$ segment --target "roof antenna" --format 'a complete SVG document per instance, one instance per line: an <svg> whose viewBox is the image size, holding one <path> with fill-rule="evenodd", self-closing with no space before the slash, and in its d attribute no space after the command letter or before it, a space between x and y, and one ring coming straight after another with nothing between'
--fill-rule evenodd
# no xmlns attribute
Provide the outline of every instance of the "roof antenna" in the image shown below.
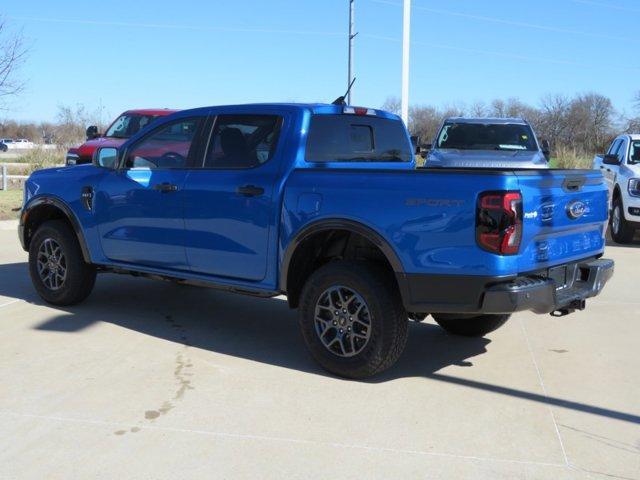
<svg viewBox="0 0 640 480"><path fill-rule="evenodd" d="M347 90L345 94L344 95L339 97L332 102L332 105L336 105L343 106L347 105L345 101L345 99L348 95L352 87L356 80L356 77L354 77L349 85Z"/></svg>

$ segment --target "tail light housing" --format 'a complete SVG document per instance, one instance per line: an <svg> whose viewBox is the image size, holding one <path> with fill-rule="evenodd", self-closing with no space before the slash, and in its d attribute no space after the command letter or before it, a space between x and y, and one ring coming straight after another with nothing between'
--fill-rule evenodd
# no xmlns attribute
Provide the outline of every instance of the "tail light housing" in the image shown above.
<svg viewBox="0 0 640 480"><path fill-rule="evenodd" d="M495 192L482 192L478 199L476 222L476 239L479 246L487 251L502 255L514 255L519 252L522 236L522 210L522 194L518 191L499 191Z"/></svg>

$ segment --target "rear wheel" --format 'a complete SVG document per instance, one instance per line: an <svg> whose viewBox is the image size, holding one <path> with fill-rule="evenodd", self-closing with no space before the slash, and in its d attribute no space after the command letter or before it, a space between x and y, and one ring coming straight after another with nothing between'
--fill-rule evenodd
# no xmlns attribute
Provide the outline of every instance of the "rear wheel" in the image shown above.
<svg viewBox="0 0 640 480"><path fill-rule="evenodd" d="M457 335L477 337L483 336L499 328L510 318L510 314L488 314L476 316L471 316L456 314L433 314L435 321L445 330L450 333Z"/></svg>
<svg viewBox="0 0 640 480"><path fill-rule="evenodd" d="M29 251L29 268L32 282L38 293L46 302L57 305L70 305L78 303L85 299L91 292L95 283L96 273L95 267L84 262L81 250L76 236L67 223L59 220L52 220L44 223L38 228L30 242Z"/></svg>
<svg viewBox="0 0 640 480"><path fill-rule="evenodd" d="M626 220L624 216L624 209L621 198L618 195L613 202L613 207L610 220L610 226L612 239L617 243L623 244L632 243L635 232L635 228L628 222Z"/></svg>
<svg viewBox="0 0 640 480"><path fill-rule="evenodd" d="M404 349L407 337L408 319L393 278L375 265L362 262L335 261L325 265L311 275L303 288L299 311L299 321L305 343L313 358L325 369L339 376L350 378L364 378L383 371L395 363Z"/></svg>

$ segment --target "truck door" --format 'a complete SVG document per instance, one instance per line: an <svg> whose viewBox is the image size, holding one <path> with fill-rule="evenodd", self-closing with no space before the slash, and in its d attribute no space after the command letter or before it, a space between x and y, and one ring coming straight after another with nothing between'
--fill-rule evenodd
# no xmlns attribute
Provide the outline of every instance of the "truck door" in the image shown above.
<svg viewBox="0 0 640 480"><path fill-rule="evenodd" d="M207 149L202 164L193 168L186 177L185 200L186 253L191 270L197 273L256 281L264 279L266 274L270 233L274 232L279 212L275 187L279 173L279 139L284 119L280 115L256 114L221 114L214 118L210 130Z"/></svg>
<svg viewBox="0 0 640 480"><path fill-rule="evenodd" d="M609 199L611 199L615 185L616 179L620 166L616 165L601 164L601 169L607 185L609 193ZM624 162L624 156L626 140L622 138L617 138L612 144L607 154L613 155L617 155L620 163Z"/></svg>
<svg viewBox="0 0 640 480"><path fill-rule="evenodd" d="M194 154L197 136L205 118L192 117L163 124L129 147L124 154L123 163L119 169L108 173L100 183L95 196L95 209L102 248L106 257L112 261L180 270L188 270L185 250L183 209L184 205L184 183L188 171L187 167Z"/></svg>

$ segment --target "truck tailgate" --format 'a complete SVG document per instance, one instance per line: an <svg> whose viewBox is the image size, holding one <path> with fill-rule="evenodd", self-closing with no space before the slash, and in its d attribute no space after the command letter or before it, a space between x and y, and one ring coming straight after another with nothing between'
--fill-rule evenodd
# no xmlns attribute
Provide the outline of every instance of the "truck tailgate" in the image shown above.
<svg viewBox="0 0 640 480"><path fill-rule="evenodd" d="M530 171L515 171L523 199L523 235L518 266L519 272L529 272L539 269L599 255L603 252L605 241L604 237L607 217L607 190L600 172L592 170L528 170Z"/></svg>

